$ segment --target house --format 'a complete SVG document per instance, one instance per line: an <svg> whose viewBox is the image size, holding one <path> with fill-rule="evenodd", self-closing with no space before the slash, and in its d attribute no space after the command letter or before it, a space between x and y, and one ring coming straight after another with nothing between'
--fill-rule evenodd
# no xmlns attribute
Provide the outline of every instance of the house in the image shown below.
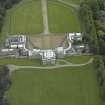
<svg viewBox="0 0 105 105"><path fill-rule="evenodd" d="M24 35L13 35L12 37L12 35L8 37L5 42L5 47L8 48L14 49L19 48L25 48L26 46L26 36Z"/></svg>
<svg viewBox="0 0 105 105"><path fill-rule="evenodd" d="M17 51L14 49L0 49L0 56L16 56L17 55Z"/></svg>
<svg viewBox="0 0 105 105"><path fill-rule="evenodd" d="M82 41L82 33L69 33L68 36L69 40L74 41L74 40L81 41Z"/></svg>
<svg viewBox="0 0 105 105"><path fill-rule="evenodd" d="M54 65L56 62L56 55L54 51L52 50L43 50L41 54L42 62L44 65L49 64L50 64Z"/></svg>
<svg viewBox="0 0 105 105"><path fill-rule="evenodd" d="M31 58L41 58L40 53L41 53L41 49L28 49L28 56Z"/></svg>

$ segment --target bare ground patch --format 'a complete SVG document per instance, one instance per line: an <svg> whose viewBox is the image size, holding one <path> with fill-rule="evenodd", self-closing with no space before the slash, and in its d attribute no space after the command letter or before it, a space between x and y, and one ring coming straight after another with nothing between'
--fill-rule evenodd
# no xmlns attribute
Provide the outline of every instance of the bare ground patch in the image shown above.
<svg viewBox="0 0 105 105"><path fill-rule="evenodd" d="M33 35L28 37L28 41L29 39L28 44L29 47L32 46L35 48L35 47L38 48L46 49L51 48L55 48L62 45L62 47L64 42L65 36L65 34L55 34L51 35L34 35L36 36Z"/></svg>

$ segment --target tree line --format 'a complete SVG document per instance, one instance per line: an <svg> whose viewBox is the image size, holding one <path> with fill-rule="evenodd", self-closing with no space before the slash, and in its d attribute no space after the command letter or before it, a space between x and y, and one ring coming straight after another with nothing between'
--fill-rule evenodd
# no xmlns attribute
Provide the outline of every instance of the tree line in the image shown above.
<svg viewBox="0 0 105 105"><path fill-rule="evenodd" d="M5 95L5 93L9 88L11 86L11 82L9 74L9 70L7 66L0 66L0 105L10 105ZM1 32L4 21L6 15L6 11L11 8L14 6L12 5L14 5L21 1L22 0L0 0L0 32Z"/></svg>
<svg viewBox="0 0 105 105"><path fill-rule="evenodd" d="M83 21L83 24L85 28L84 31L85 31L84 38L84 42L88 43L90 47L90 51L94 54L95 54L93 65L94 65L94 69L96 74L97 80L99 84L100 88L100 94L103 104L104 105L105 105L105 5L104 0L87 0L82 3L81 2L80 11L80 15Z"/></svg>
<svg viewBox="0 0 105 105"><path fill-rule="evenodd" d="M94 62L93 63L96 75L97 79L100 89L100 94L102 101L103 105L105 105L105 57L104 57L100 55L96 55L94 58Z"/></svg>
<svg viewBox="0 0 105 105"><path fill-rule="evenodd" d="M84 28L85 26L84 31L84 42L89 44L90 48L90 50L93 54L97 54L98 52L98 45L97 38L97 34L94 21L93 16L93 14L91 6L89 1L85 1L81 3L80 8L80 16L82 20L83 24Z"/></svg>
<svg viewBox="0 0 105 105"><path fill-rule="evenodd" d="M7 66L0 66L0 105L10 105L7 99L6 100L5 92L10 88L11 84L11 82L9 74L9 70Z"/></svg>
<svg viewBox="0 0 105 105"><path fill-rule="evenodd" d="M80 15L82 19L83 23L84 28L85 26L84 32L85 30L84 37L84 42L89 44L90 48L90 51L94 54L105 55L105 5L104 0L85 0L85 1L81 3L80 8Z"/></svg>
<svg viewBox="0 0 105 105"><path fill-rule="evenodd" d="M4 21L6 14L6 10L12 8L12 6L16 4L22 0L0 0L0 32L1 32Z"/></svg>

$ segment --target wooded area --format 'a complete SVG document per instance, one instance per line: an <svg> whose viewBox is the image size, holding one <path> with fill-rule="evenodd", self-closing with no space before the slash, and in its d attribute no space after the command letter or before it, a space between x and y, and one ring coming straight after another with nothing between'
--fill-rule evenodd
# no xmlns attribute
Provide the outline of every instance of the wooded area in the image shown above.
<svg viewBox="0 0 105 105"><path fill-rule="evenodd" d="M105 45L104 47L105 43L105 5L104 0L93 0L89 1L91 0L87 1L89 0L85 1L82 3L81 4L80 15L83 21L83 22L85 29L84 42L88 43L90 47L90 51L94 54L96 54L105 55Z"/></svg>
<svg viewBox="0 0 105 105"><path fill-rule="evenodd" d="M21 1L22 0L0 0L0 32L1 32L4 21L6 13L6 10L11 8L12 6Z"/></svg>
<svg viewBox="0 0 105 105"><path fill-rule="evenodd" d="M9 75L9 71L8 67L4 66L0 66L0 105L10 105L8 101L5 96L5 93L9 88L11 84L11 81ZM0 32L1 32L4 21L6 14L6 10L9 9L14 5L20 1L21 0L0 0Z"/></svg>
<svg viewBox="0 0 105 105"><path fill-rule="evenodd" d="M95 54L94 60L93 65L94 63L94 68L96 73L98 84L99 82L100 91L101 89L100 96L102 100L103 104L104 105L105 105L105 5L104 0L93 0L89 1L84 1L81 5L80 13L81 17L83 20L83 22L85 29L84 42L87 42L89 44L91 52L94 54Z"/></svg>
<svg viewBox="0 0 105 105"><path fill-rule="evenodd" d="M10 105L8 101L5 96L5 92L8 90L11 85L11 81L9 75L9 71L8 67L4 66L0 66L0 105Z"/></svg>

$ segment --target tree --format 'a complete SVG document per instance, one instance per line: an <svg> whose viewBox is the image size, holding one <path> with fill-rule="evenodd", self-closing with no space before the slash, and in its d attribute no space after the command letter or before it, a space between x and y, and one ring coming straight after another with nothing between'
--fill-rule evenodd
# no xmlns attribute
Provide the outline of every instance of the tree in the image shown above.
<svg viewBox="0 0 105 105"><path fill-rule="evenodd" d="M102 10L104 10L104 3L105 1L103 0L97 0L99 5L99 8Z"/></svg>
<svg viewBox="0 0 105 105"><path fill-rule="evenodd" d="M5 91L10 87L11 83L11 81L9 77L9 70L7 66L0 66L0 105L9 105L8 101L7 100L4 96L5 96Z"/></svg>
<svg viewBox="0 0 105 105"><path fill-rule="evenodd" d="M105 55L105 41L102 39L101 39L97 42L99 42L99 51L101 52L98 52L102 55Z"/></svg>
<svg viewBox="0 0 105 105"><path fill-rule="evenodd" d="M90 49L92 53L97 54L98 54L99 47L98 46L97 38L97 34L94 22L93 14L90 4L90 2L88 2L84 1L80 6L80 14L83 21L83 22L85 29L85 33L88 33L84 35L88 35L89 36L84 36L84 41L86 38L86 42L87 40L89 45L90 45Z"/></svg>

